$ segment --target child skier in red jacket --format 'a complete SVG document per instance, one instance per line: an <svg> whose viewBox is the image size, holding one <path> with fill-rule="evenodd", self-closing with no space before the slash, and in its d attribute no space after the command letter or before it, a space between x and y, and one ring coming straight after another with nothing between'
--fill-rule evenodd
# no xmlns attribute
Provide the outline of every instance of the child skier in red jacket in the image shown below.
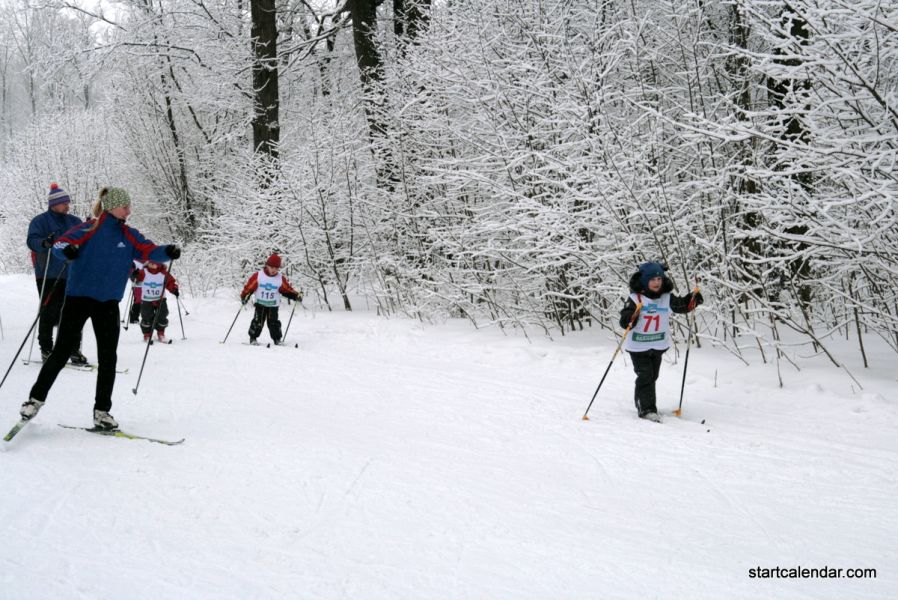
<svg viewBox="0 0 898 600"><path fill-rule="evenodd" d="M137 273L135 284L140 286L140 325L144 341L150 341L154 324L159 342L166 343L165 330L168 324L168 310L166 300L163 296L163 288L175 296L179 296L179 288L177 282L163 264L152 261L148 261Z"/></svg>
<svg viewBox="0 0 898 600"><path fill-rule="evenodd" d="M267 321L269 333L275 345L280 345L282 336L281 324L278 318L278 308L281 295L295 301L300 301L302 296L291 286L286 277L279 272L281 265L281 258L275 253L268 258L263 269L252 274L241 292L241 300L245 305L252 295L255 299L255 313L249 329L250 344L257 345L257 339Z"/></svg>

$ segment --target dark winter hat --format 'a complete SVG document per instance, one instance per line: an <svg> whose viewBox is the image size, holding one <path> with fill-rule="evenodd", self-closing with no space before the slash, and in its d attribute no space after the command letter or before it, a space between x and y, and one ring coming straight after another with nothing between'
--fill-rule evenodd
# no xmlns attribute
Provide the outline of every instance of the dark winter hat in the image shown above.
<svg viewBox="0 0 898 600"><path fill-rule="evenodd" d="M53 182L50 186L50 191L48 197L48 207L52 207L57 205L71 202L69 195L63 189L59 187L57 183Z"/></svg>
<svg viewBox="0 0 898 600"><path fill-rule="evenodd" d="M269 256L265 264L270 267L279 269L281 266L281 259L275 252Z"/></svg>
<svg viewBox="0 0 898 600"><path fill-rule="evenodd" d="M648 262L642 264L639 266L640 280L644 288L647 287L649 281L656 277L664 277L664 268L662 264L657 262Z"/></svg>

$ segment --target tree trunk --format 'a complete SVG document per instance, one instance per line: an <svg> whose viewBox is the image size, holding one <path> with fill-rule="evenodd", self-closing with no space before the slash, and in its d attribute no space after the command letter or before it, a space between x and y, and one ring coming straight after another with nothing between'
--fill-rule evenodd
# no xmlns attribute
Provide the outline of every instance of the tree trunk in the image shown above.
<svg viewBox="0 0 898 600"><path fill-rule="evenodd" d="M809 96L811 84L806 79L788 78L777 79L772 77L767 80L768 100L771 106L780 112L779 118L781 129L779 137L789 144L803 144L807 143L809 133L800 115L810 108ZM799 48L808 45L809 35L807 23L793 11L787 3L782 13L783 30L787 32L788 45L784 48L774 47L775 63L798 70L803 66L804 62L799 55ZM798 280L799 300L807 311L811 298L810 288L802 282L810 277L810 267L807 261L799 258L789 261L789 268L792 278ZM810 191L814 182L814 176L808 171L794 173L791 177L805 189ZM786 233L803 237L808 231L808 226L798 223L785 229ZM808 248L806 243L794 243L789 245L792 252L799 254ZM776 169L780 170L786 168L788 164L782 163Z"/></svg>
<svg viewBox="0 0 898 600"><path fill-rule="evenodd" d="M251 0L251 31L254 57L253 70L254 105L253 128L253 138L254 150L263 152L274 158L278 157L279 128L279 98L277 52L277 37L278 33L275 0Z"/></svg>
<svg viewBox="0 0 898 600"><path fill-rule="evenodd" d="M394 191L398 182L390 148L384 142L387 130L380 107L383 99L376 85L383 81L383 63L377 46L376 37L377 25L376 0L350 0L350 12L352 20L354 46L360 77L365 95L364 104L373 149L376 159L379 185L389 191Z"/></svg>
<svg viewBox="0 0 898 600"><path fill-rule="evenodd" d="M429 10L433 0L393 0L394 28L394 33L397 38L403 39L409 42L414 42L417 38L420 32L426 28L429 22Z"/></svg>

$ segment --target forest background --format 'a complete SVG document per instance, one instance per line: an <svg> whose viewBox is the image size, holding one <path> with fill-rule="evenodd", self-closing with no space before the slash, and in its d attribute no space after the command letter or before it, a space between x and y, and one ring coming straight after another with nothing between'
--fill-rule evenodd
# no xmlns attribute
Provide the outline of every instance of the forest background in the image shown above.
<svg viewBox="0 0 898 600"><path fill-rule="evenodd" d="M28 221L45 208L49 183L55 180L74 197L73 212L84 217L102 185L126 187L135 201L134 223L154 239L185 245L175 273L195 295L236 286L273 250L283 254L291 279L324 306L349 310L360 301L386 315L402 314L428 321L465 317L477 325L561 334L591 326L614 330L629 276L646 259L665 261L681 295L699 283L709 301L693 321L701 343L714 343L742 358L780 365L817 353L843 366L830 341L849 338L866 366L869 340L898 351L898 4L869 0L338 0L142 0L87 2L68 0L0 0L0 271L28 272L24 239ZM685 341L687 322L676 333Z"/></svg>

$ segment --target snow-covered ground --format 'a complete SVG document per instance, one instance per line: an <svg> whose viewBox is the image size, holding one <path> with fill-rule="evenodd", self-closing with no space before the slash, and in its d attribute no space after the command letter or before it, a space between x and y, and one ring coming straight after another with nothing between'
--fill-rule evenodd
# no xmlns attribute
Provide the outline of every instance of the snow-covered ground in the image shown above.
<svg viewBox="0 0 898 600"><path fill-rule="evenodd" d="M580 418L614 349L615 339L597 328L553 341L475 330L465 321L432 326L360 312L297 311L287 338L300 348L243 346L251 312L243 312L226 344L220 343L239 306L233 295L188 299L184 341L172 303L171 346L152 346L137 396L132 394L145 348L135 325L121 337L118 366L131 370L117 379L112 412L128 432L187 441L175 447L105 437L59 428L57 424L89 425L96 375L64 369L39 416L11 443L0 442L0 598L106 599L389 598L898 598L898 399L893 354L873 352L873 368L850 365L864 390L822 359L782 367L785 387L779 389L774 367L746 366L724 350L692 349L683 419L667 416L663 425L637 420L631 399L633 375L626 357L617 360L586 421ZM0 276L1 365L8 367L33 318L36 300L33 280L25 276ZM16 361L0 393L0 434L12 426L39 368ZM750 568L876 568L876 579L751 579ZM676 407L682 365L664 364L659 384L660 406L666 413ZM96 358L94 339L87 328L84 354Z"/></svg>

